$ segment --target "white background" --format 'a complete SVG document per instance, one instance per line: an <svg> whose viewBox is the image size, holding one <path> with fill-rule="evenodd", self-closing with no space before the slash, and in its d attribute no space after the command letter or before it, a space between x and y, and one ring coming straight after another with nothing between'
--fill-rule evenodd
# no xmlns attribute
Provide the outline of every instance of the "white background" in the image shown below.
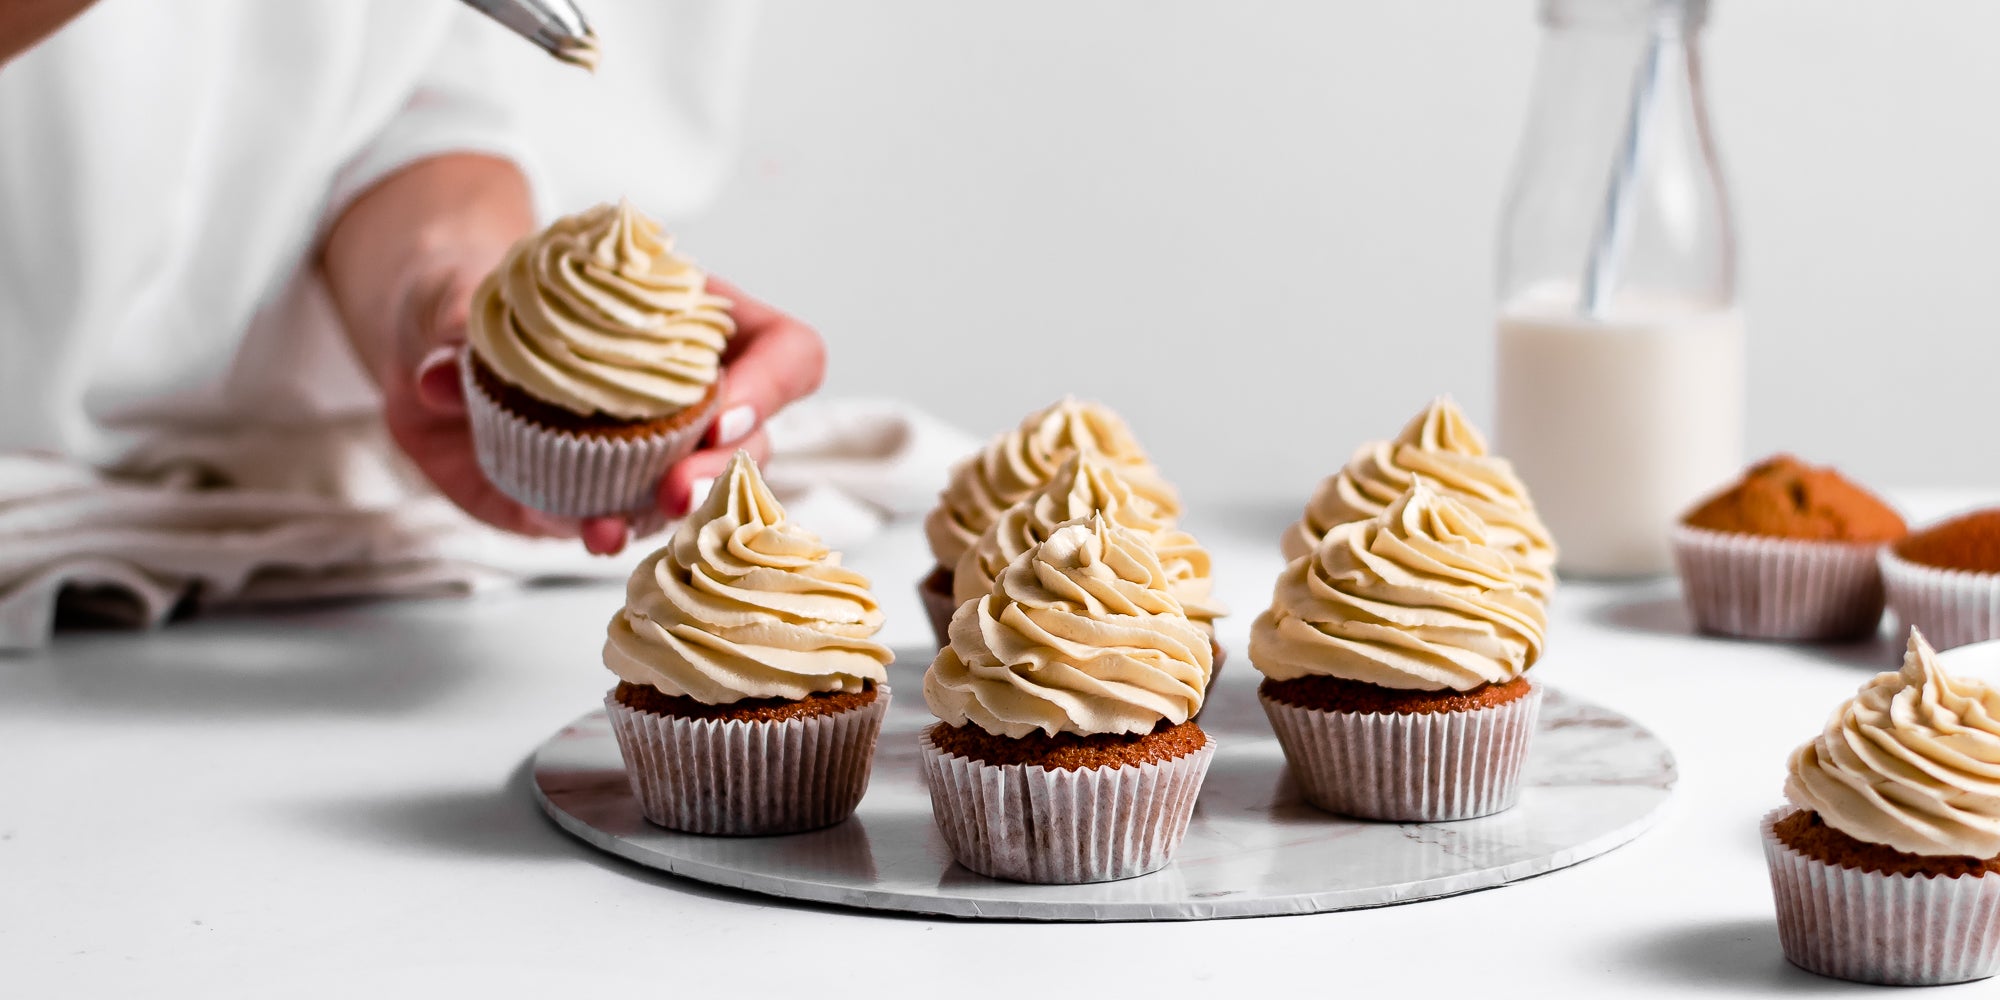
<svg viewBox="0 0 2000 1000"><path fill-rule="evenodd" d="M1490 428L1492 233L1526 105L1539 26L1527 0L1301 3L1024 0L980 5L891 0L775 0L765 6L751 52L742 156L713 211L680 227L683 246L708 265L819 324L834 345L831 392L904 395L987 434L1066 391L1104 399L1126 413L1169 474L1192 496L1297 500L1363 440L1390 435L1434 393L1452 392ZM1996 95L2000 95L2000 5L1958 0L1893 5L1867 0L1718 0L1706 37L1711 105L1743 239L1751 351L1750 451L1792 450L1878 484L1973 484L2000 480L2000 455L1984 430L2000 356L1995 330Z"/></svg>

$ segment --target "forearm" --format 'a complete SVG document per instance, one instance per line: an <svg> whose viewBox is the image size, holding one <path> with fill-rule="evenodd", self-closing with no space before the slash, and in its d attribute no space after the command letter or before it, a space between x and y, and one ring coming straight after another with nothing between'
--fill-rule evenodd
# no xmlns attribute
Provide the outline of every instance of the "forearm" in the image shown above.
<svg viewBox="0 0 2000 1000"><path fill-rule="evenodd" d="M322 273L338 312L360 358L379 383L409 376L427 345L407 332L455 326L450 312L464 308L474 282L498 263L509 246L535 227L529 183L511 162L477 154L449 154L421 160L384 178L353 201L331 228L321 254Z"/></svg>
<svg viewBox="0 0 2000 1000"><path fill-rule="evenodd" d="M0 67L39 43L91 5L95 0L4 0L0 5Z"/></svg>

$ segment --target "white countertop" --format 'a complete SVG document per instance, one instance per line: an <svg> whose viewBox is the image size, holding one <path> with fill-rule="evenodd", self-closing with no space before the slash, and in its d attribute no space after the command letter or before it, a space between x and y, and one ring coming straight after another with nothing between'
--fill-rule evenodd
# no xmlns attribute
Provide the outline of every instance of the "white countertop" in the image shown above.
<svg viewBox="0 0 2000 1000"><path fill-rule="evenodd" d="M1404 906L1309 916L1169 924L1039 925L920 919L805 907L682 881L604 856L556 830L530 802L522 764L531 747L600 700L608 682L597 651L620 591L603 585L466 600L371 604L180 623L159 634L67 633L48 652L0 658L0 996L191 996L512 995L626 985L654 993L828 996L1130 995L1197 984L1234 995L1289 986L1327 995L1675 995L1857 990L1792 969L1781 957L1755 824L1778 801L1785 756L1870 674L1898 663L1900 642L1807 648L1693 638L1671 582L1634 585L1565 585L1556 601L1539 678L1634 717L1664 737L1679 757L1682 783L1661 824L1633 844L1578 867L1491 891ZM1186 524L1215 551L1221 595L1236 611L1221 631L1235 661L1221 697L1253 697L1244 649L1250 618L1267 602L1283 514L1276 508L1193 515ZM848 555L876 584L891 617L885 636L913 670L929 637L911 587L929 561L912 525ZM1928 517L1963 498L1932 495L1906 508Z"/></svg>

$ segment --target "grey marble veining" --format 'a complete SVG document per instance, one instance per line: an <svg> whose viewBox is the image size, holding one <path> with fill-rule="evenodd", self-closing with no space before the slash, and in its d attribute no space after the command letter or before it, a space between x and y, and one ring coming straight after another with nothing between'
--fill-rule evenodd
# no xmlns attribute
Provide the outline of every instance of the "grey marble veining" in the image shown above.
<svg viewBox="0 0 2000 1000"><path fill-rule="evenodd" d="M1517 807L1496 816L1443 824L1390 824L1346 820L1320 812L1301 801L1248 682L1233 687L1201 721L1221 744L1185 841L1167 869L1127 881L1077 886L1024 885L989 879L955 865L933 824L916 753L916 731L931 722L920 697L897 696L886 722L870 789L854 818L829 830L770 838L721 838L674 833L646 823L630 794L616 747L601 710L585 715L540 746L533 761L536 797L559 826L602 850L685 877L771 895L854 907L978 918L1049 920L1163 920L1294 914L1411 902L1500 885L1578 863L1631 841L1652 823L1678 779L1673 755L1657 737L1622 715L1550 690Z"/></svg>

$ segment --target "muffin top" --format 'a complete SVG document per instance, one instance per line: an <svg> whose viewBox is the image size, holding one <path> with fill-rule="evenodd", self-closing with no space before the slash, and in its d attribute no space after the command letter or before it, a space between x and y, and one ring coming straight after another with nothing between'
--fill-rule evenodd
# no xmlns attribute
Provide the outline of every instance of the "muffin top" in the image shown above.
<svg viewBox="0 0 2000 1000"><path fill-rule="evenodd" d="M1894 545L1895 554L1910 561L1938 568L1983 573L2000 573L2000 509L1987 509L1958 516L1910 535Z"/></svg>
<svg viewBox="0 0 2000 1000"><path fill-rule="evenodd" d="M1003 512L1047 483L1068 456L1081 450L1095 453L1120 470L1135 493L1149 499L1164 516L1177 519L1181 511L1175 490L1160 476L1122 418L1104 406L1067 397L1025 418L1018 427L997 436L981 451L958 464L923 527L938 566L952 568Z"/></svg>
<svg viewBox="0 0 2000 1000"><path fill-rule="evenodd" d="M1094 452L1080 451L1069 456L1048 483L1005 511L962 556L954 571L954 601L961 604L989 593L996 577L1029 549L1047 539L1059 525L1100 512L1111 523L1144 536L1159 559L1173 593L1190 619L1212 631L1212 620L1226 612L1212 597L1211 558L1191 535L1174 527L1173 519L1163 514L1153 501L1135 491L1118 466Z"/></svg>
<svg viewBox="0 0 2000 1000"><path fill-rule="evenodd" d="M1923 636L1913 628L1901 671L1880 673L1833 713L1821 735L1793 752L1784 791L1791 804L1816 812L1827 825L1855 839L1911 854L1986 859L2000 857L2000 691L1976 680L1945 674Z"/></svg>
<svg viewBox="0 0 2000 1000"><path fill-rule="evenodd" d="M1495 532L1469 508L1420 480L1378 517L1335 526L1310 557L1292 561L1278 578L1271 606L1254 621L1249 652L1256 669L1278 681L1325 675L1397 689L1464 691L1517 678L1539 658L1545 629L1544 605L1527 588L1509 552L1496 546Z"/></svg>
<svg viewBox="0 0 2000 1000"><path fill-rule="evenodd" d="M1300 518L1281 538L1281 548L1287 561L1309 555L1328 532L1338 525L1378 516L1409 489L1415 476L1424 478L1436 490L1468 507L1486 523L1495 546L1508 550L1531 582L1531 589L1545 597L1552 589L1556 549L1547 528L1540 522L1527 489L1504 459L1491 455L1484 439L1450 397L1439 397L1408 423L1395 439L1364 444L1341 470L1319 484Z"/></svg>
<svg viewBox="0 0 2000 1000"><path fill-rule="evenodd" d="M1830 468L1810 466L1787 454L1778 454L1751 467L1736 484L1700 504L1682 519L1685 525L1706 530L1815 541L1878 543L1901 539L1908 529L1900 516L1884 502Z"/></svg>
<svg viewBox="0 0 2000 1000"><path fill-rule="evenodd" d="M814 693L860 691L870 682L884 683L891 650L871 640L884 618L865 577L840 565L840 557L812 533L790 521L746 452L739 451L700 507L688 515L665 546L645 558L629 578L625 605L611 620L603 653L604 664L623 680L715 705L751 698L802 699Z"/></svg>
<svg viewBox="0 0 2000 1000"><path fill-rule="evenodd" d="M658 225L622 201L559 219L545 230L518 241L475 291L467 338L475 358L500 379L545 402L583 416L601 415L626 422L668 417L702 400L718 377L720 355L735 329L728 300L707 292L707 275L674 251Z"/></svg>
<svg viewBox="0 0 2000 1000"><path fill-rule="evenodd" d="M1007 566L987 596L960 605L950 623L949 640L925 675L924 694L931 711L950 726L973 725L993 736L1020 738L1038 730L1045 734L1146 734L1162 722L1181 724L1198 712L1212 669L1210 638L1188 620L1146 538L1096 514L1064 524Z"/></svg>

